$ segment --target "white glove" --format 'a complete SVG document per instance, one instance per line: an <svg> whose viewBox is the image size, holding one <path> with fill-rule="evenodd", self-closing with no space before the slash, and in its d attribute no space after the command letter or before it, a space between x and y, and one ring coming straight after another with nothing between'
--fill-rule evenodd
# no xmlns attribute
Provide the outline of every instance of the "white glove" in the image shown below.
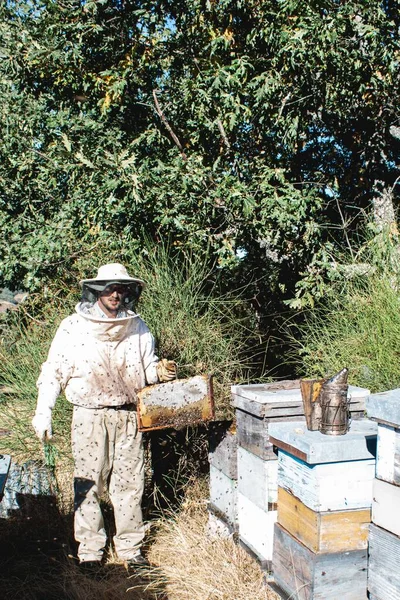
<svg viewBox="0 0 400 600"><path fill-rule="evenodd" d="M52 410L49 408L43 408L39 409L39 406L36 411L35 415L32 420L32 425L39 440L44 441L47 433L47 438L50 439L52 438Z"/></svg>
<svg viewBox="0 0 400 600"><path fill-rule="evenodd" d="M177 375L177 367L175 362L167 359L163 359L158 362L156 367L157 373L158 378L160 382L167 382L176 379Z"/></svg>

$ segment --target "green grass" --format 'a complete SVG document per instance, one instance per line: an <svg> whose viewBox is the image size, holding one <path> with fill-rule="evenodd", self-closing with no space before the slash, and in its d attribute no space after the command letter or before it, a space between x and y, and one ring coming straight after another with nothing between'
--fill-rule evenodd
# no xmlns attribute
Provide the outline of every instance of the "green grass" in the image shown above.
<svg viewBox="0 0 400 600"><path fill-rule="evenodd" d="M331 375L344 367L349 368L349 382L370 389L372 393L400 387L400 295L394 280L377 274L369 278L350 281L340 290L334 290L325 300L324 305L316 308L305 313L302 325L291 328L292 344L292 359L296 364L299 375L310 377Z"/></svg>
<svg viewBox="0 0 400 600"><path fill-rule="evenodd" d="M13 323L9 325L8 336L4 337L0 350L0 417L3 429L7 430L10 434L0 437L0 451L12 454L14 460L25 460L33 457L43 459L49 466L53 466L56 455L61 454L65 458L69 457L69 434L71 407L64 398L60 398L53 414L53 428L56 433L54 440L51 444L42 445L35 436L31 424L32 417L35 411L37 394L36 383L40 371L40 367L46 356L51 338L55 330L55 324L41 325L33 321L29 326L23 323L21 317L14 316Z"/></svg>

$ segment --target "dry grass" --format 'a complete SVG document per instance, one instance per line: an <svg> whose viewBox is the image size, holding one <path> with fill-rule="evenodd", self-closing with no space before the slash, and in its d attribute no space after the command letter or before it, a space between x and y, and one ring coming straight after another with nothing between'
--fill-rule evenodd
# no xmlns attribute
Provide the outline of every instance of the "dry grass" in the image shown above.
<svg viewBox="0 0 400 600"><path fill-rule="evenodd" d="M149 570L145 580L131 577L110 549L102 580L94 581L83 575L78 568L72 523L73 500L72 495L73 485L72 462L66 440L57 433L47 452L55 453L55 474L57 482L57 503L50 497L24 497L19 511L9 519L0 521L0 560L2 567L0 574L1 597L10 600L116 600L123 598L130 600L249 600L270 600L277 598L265 583L265 575L254 560L231 539L210 539L207 534L207 504L209 492L207 481L198 479L182 485L183 502L178 510L166 512L162 518L151 523L154 533L150 536L148 556L154 567ZM19 443L17 456L23 460L29 458L46 459L46 449L38 445L34 448L35 439L31 437L32 446ZM14 433L16 421L29 423L23 403L12 404L12 410L3 404L0 412L14 420ZM18 428L18 440L24 440L24 427ZM182 455L187 453L179 446L184 443L179 438L176 442ZM179 462L175 467L175 475L182 470ZM3 452L8 441L7 437L2 439ZM168 438L167 448L172 451L172 441ZM193 449L194 443L191 438L186 443ZM104 509L109 510L106 497Z"/></svg>
<svg viewBox="0 0 400 600"><path fill-rule="evenodd" d="M231 538L211 538L207 532L208 515L207 506L208 486L201 487L198 481L188 488L188 493L179 513L164 516L157 525L157 532L148 555L150 562L158 566L150 571L151 580L147 590L165 590L168 600L273 600L277 597L265 583L265 575L255 561Z"/></svg>
<svg viewBox="0 0 400 600"><path fill-rule="evenodd" d="M65 497L63 510L48 498L42 497L32 498L18 514L5 521L0 521L0 537L2 541L0 553L2 568L0 575L1 597L13 600L116 600L123 599L132 600L276 600L276 596L265 583L265 575L254 560L231 539L210 538L207 533L207 508L208 486L206 482L195 481L187 489L187 493L179 512L167 514L153 524L154 533L149 541L148 557L153 565L142 577L131 576L110 550L101 580L92 580L80 572L76 558L76 550L72 536L72 512L63 512L69 505ZM69 486L70 475L63 473L64 480L58 482L60 487Z"/></svg>

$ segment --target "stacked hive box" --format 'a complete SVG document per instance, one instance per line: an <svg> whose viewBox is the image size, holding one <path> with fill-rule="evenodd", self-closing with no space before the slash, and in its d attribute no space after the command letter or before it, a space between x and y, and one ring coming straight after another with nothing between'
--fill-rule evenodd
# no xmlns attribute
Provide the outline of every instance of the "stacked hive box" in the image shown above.
<svg viewBox="0 0 400 600"><path fill-rule="evenodd" d="M209 533L222 536L234 533L237 529L237 438L235 429L232 428L228 429L222 424L215 424L210 429L210 449L209 453L210 471Z"/></svg>
<svg viewBox="0 0 400 600"><path fill-rule="evenodd" d="M278 447L278 516L274 531L273 574L275 582L280 590L298 600L359 600L366 598L367 588L366 580L368 532L375 466L376 434L377 429L374 423L366 419L352 422L349 433L339 436L329 436L313 431L308 431L302 422L274 424L270 425L270 441Z"/></svg>
<svg viewBox="0 0 400 600"><path fill-rule="evenodd" d="M11 460L11 457L8 455L0 455L0 502L2 500L6 483L7 477L9 472Z"/></svg>
<svg viewBox="0 0 400 600"><path fill-rule="evenodd" d="M269 431L271 424L279 422L304 420L304 412L300 389L299 381L284 381L278 383L236 386L232 386L232 403L236 410L238 455L237 460L237 517L239 537L242 543L254 553L264 567L269 570L272 558L274 527L277 516L278 495L277 490L277 455L269 438ZM365 400L368 395L368 390L349 386L351 412L353 419L363 417L365 408Z"/></svg>
<svg viewBox="0 0 400 600"><path fill-rule="evenodd" d="M366 404L368 416L378 422L378 432L376 474L373 488L372 521L370 528L368 581L368 588L371 600L400 600L400 594L400 478L400 388L386 393L371 395Z"/></svg>

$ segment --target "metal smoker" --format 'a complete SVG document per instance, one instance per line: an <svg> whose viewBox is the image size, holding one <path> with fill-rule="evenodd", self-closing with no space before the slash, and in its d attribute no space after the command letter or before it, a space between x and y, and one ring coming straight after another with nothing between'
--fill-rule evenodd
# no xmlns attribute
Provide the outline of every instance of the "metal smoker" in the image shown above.
<svg viewBox="0 0 400 600"><path fill-rule="evenodd" d="M326 435L343 435L347 433L350 425L349 410L348 386L347 379L349 369L345 368L328 379L315 380L307 379L301 380L300 384L306 419L308 429L313 431L317 430Z"/></svg>

